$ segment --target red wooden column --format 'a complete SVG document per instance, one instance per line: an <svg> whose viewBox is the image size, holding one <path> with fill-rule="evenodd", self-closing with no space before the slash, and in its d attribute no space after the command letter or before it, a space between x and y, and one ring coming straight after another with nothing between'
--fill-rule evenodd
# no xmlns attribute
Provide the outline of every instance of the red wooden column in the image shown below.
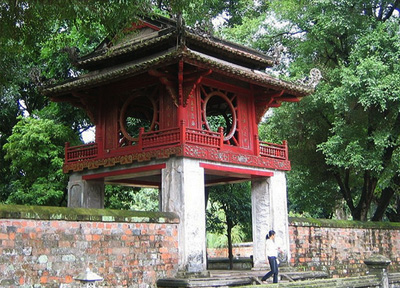
<svg viewBox="0 0 400 288"><path fill-rule="evenodd" d="M178 64L179 66L178 73L177 78L178 76L178 99L177 116L177 120L179 124L187 118L186 100L184 98L184 89L183 85L184 79L184 63L181 59Z"/></svg>
<svg viewBox="0 0 400 288"><path fill-rule="evenodd" d="M182 121L180 121L180 141L181 145L184 145L186 141L186 128L185 123L182 119Z"/></svg>

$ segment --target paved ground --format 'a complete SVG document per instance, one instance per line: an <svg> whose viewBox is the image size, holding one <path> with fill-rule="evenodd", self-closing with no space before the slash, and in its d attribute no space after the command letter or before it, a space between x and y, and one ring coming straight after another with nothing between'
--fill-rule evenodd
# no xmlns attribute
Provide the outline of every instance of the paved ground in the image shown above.
<svg viewBox="0 0 400 288"><path fill-rule="evenodd" d="M260 281L263 276L269 271L267 270L259 270L261 271L255 270L209 270L211 279L212 278L221 278L225 279L234 278L251 278L255 280L255 281L259 280ZM290 276L286 273L288 272L281 272L280 275L280 281L288 282ZM271 278L266 281L272 283L272 278ZM258 283L256 284L262 284L260 283L262 282Z"/></svg>

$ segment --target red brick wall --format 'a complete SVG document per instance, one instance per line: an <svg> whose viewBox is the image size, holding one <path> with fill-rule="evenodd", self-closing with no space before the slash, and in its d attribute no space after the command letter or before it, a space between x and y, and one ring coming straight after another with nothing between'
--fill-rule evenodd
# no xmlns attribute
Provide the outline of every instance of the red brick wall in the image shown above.
<svg viewBox="0 0 400 288"><path fill-rule="evenodd" d="M291 257L290 266L300 270L322 270L328 273L332 277L340 277L364 275L367 271L363 260L368 258L374 254L381 254L393 261L389 267L389 271L400 271L400 223L376 222L340 221L330 220L322 220L298 218L290 218L289 232ZM235 255L239 254L243 257L249 257L253 254L251 245L244 245L243 246L235 247L233 253ZM209 257L227 257L228 253L226 248L219 248L217 249L208 249L208 253Z"/></svg>
<svg viewBox="0 0 400 288"><path fill-rule="evenodd" d="M249 243L243 243L240 245L234 245L233 249L233 253L234 257L249 257L254 254L253 253L253 247L251 242ZM207 257L212 258L228 258L228 250L225 248L207 248Z"/></svg>
<svg viewBox="0 0 400 288"><path fill-rule="evenodd" d="M369 258L374 254L380 254L390 259L392 263L389 266L389 271L400 271L400 223L376 222L340 221L330 220L300 219L291 218L289 230L290 234L291 266L308 270L320 270L324 269L329 273L331 277L342 277L352 275L363 275L366 271L366 267L362 260Z"/></svg>
<svg viewBox="0 0 400 288"><path fill-rule="evenodd" d="M114 215L80 215L81 221L25 219L17 219L22 217L41 218L70 218L71 214L61 208L58 213L41 214L9 212L5 218L1 211L6 208L0 205L0 283L0 287L32 286L39 284L43 287L80 287L78 282L73 279L89 267L94 272L103 277L104 281L98 286L117 287L155 287L156 278L172 277L177 273L178 259L177 226L179 221L176 216L163 213L152 213L151 218L143 214L137 214L125 211L122 217ZM101 210L88 209L97 213ZM84 221L91 218L95 221Z"/></svg>
<svg viewBox="0 0 400 288"><path fill-rule="evenodd" d="M0 205L0 287L9 287L43 285L39 287L80 287L74 278L88 267L104 278L101 287L155 287L156 279L172 277L178 272L178 248L177 231L179 220L174 213L114 211L97 209L73 209L50 207L33 207ZM289 227L291 251L291 265L298 269L309 270L324 270L334 277L364 274L366 270L363 260L375 253L388 257L393 263L388 267L392 271L400 271L400 223L341 221L291 218ZM234 249L234 255L240 254L241 257L248 257L253 253L250 245L243 245ZM222 254L212 254L209 248L209 256L226 256Z"/></svg>

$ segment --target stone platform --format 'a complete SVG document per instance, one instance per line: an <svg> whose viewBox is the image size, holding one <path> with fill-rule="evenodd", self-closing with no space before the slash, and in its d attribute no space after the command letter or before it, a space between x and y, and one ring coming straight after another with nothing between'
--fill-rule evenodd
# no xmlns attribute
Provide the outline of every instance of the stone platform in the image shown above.
<svg viewBox="0 0 400 288"><path fill-rule="evenodd" d="M263 275L269 271L253 270L234 270L230 271L224 270L209 270L209 275L201 277L189 277L175 278L159 279L157 282L157 288L180 288L189 287L193 288L200 287L198 288L217 287L231 287L238 286L257 285L262 284L260 280ZM309 279L326 278L327 274L323 272L306 272L282 271L279 275L281 279L280 282L288 282ZM272 279L268 280L272 283Z"/></svg>

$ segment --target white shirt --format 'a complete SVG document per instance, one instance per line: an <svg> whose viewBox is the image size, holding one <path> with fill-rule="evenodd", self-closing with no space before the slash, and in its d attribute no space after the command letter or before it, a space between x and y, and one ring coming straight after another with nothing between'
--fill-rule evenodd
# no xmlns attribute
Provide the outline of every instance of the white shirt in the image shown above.
<svg viewBox="0 0 400 288"><path fill-rule="evenodd" d="M267 239L266 242L266 256L269 257L278 257L278 249L275 243L272 239Z"/></svg>

